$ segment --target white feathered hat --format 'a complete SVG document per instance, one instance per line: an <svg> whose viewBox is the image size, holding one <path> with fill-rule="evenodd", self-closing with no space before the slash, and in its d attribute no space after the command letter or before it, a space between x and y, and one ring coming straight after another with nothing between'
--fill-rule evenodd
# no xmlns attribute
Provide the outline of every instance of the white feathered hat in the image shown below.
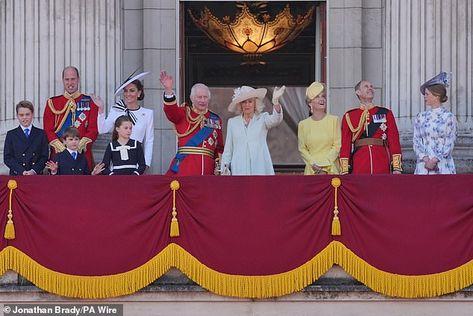
<svg viewBox="0 0 473 316"><path fill-rule="evenodd" d="M256 100L256 107L255 112L260 113L264 109L264 105L263 100L267 92L267 89L261 88L256 89L248 86L242 86L234 90L234 94L232 98L232 101L228 107L228 111L240 114L241 112L240 102L253 98L257 99Z"/></svg>

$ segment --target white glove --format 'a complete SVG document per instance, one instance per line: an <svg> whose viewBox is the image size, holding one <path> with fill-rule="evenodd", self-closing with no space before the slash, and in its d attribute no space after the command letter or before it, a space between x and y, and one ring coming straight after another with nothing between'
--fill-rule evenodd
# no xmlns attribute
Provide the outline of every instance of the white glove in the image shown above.
<svg viewBox="0 0 473 316"><path fill-rule="evenodd" d="M273 92L272 101L273 105L279 104L279 98L281 97L285 90L285 86L284 84L281 88L275 87Z"/></svg>

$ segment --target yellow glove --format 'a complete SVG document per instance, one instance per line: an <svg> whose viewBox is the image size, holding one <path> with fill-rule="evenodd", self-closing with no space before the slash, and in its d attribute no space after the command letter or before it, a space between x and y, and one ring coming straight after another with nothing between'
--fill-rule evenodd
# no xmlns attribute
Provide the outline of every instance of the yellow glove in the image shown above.
<svg viewBox="0 0 473 316"><path fill-rule="evenodd" d="M49 143L52 148L54 148L55 152L58 153L59 153L65 150L66 148L64 144L58 139L55 139Z"/></svg>
<svg viewBox="0 0 473 316"><path fill-rule="evenodd" d="M78 147L78 151L79 153L86 152L87 150L86 145L87 147L87 144L92 142L92 140L86 137L82 137L79 142Z"/></svg>

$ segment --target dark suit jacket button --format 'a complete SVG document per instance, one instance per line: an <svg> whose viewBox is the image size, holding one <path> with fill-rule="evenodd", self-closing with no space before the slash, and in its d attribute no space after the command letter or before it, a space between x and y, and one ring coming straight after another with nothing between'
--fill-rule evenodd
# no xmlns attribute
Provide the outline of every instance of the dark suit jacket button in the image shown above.
<svg viewBox="0 0 473 316"><path fill-rule="evenodd" d="M25 154L24 152L22 155L23 157L27 155Z"/></svg>

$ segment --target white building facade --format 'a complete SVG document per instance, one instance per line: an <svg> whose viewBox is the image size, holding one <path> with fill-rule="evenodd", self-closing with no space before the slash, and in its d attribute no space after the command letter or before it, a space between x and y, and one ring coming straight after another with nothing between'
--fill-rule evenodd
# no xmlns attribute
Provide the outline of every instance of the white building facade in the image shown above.
<svg viewBox="0 0 473 316"><path fill-rule="evenodd" d="M161 101L160 70L165 69L174 74L176 84L180 82L182 56L179 49L182 33L179 27L181 0L91 0L85 1L15 0L0 0L0 122L0 135L2 140L7 130L17 125L14 106L22 99L31 100L37 108L36 124L42 127L42 115L47 98L62 93L61 70L68 65L77 66L81 73L81 92L99 94L109 107L114 101L113 89L129 74L138 68L152 72L144 81L146 97L142 105L155 111L155 143L151 173L160 174L165 172L176 148L175 136L172 127L163 115ZM348 109L358 104L352 87L361 79L371 80L376 88L376 102L392 109L399 125L405 157L412 158L411 142L413 117L425 108L418 86L442 70L451 73L452 80L448 90L449 100L447 105L457 117L459 129L457 145L454 155L461 173L471 171L466 164L471 155L473 74L472 5L468 0L412 0L408 1L354 0L329 0L327 4L327 79L329 91L329 111L340 116ZM107 138L102 137L96 144L96 161L100 159Z"/></svg>
<svg viewBox="0 0 473 316"><path fill-rule="evenodd" d="M161 174L165 172L176 149L176 134L162 111L162 91L159 80L159 72L163 69L173 73L178 84L181 73L179 43L181 39L179 0L0 0L0 140L4 139L6 132L17 125L15 106L20 100L27 99L32 101L36 107L35 124L42 127L42 114L48 97L64 93L60 74L65 65L73 65L79 68L81 75L81 92L99 94L109 107L114 101L113 92L122 79L139 67L152 73L144 79L145 93L144 107L154 109L155 135L153 161L150 173ZM467 164L473 157L473 34L473 4L467 0L327 0L327 79L329 94L330 112L340 116L347 110L357 105L353 87L361 79L371 80L376 88L376 102L393 109L401 133L404 156L412 160L412 123L416 114L425 108L418 86L442 70L452 74L448 106L458 119L458 138L454 155L460 172L472 172L473 168ZM172 292L147 290L127 297L114 299L109 302L126 304L126 315L147 315L153 309L167 315L272 315L291 314L295 315L326 314L347 315L360 314L419 315L470 315L473 307L473 297L471 290L439 298L420 300L400 300L388 298L365 289L339 290L328 287L274 299L256 301L221 297L199 290ZM0 281L6 290L0 292L0 301L30 302L34 301L71 303L76 301L39 293L37 289L17 290L18 275L9 272ZM108 139L102 136L96 143L96 160L100 159ZM350 278L342 272L332 271L329 277L343 281ZM7 175L7 168L2 164L1 173Z"/></svg>

